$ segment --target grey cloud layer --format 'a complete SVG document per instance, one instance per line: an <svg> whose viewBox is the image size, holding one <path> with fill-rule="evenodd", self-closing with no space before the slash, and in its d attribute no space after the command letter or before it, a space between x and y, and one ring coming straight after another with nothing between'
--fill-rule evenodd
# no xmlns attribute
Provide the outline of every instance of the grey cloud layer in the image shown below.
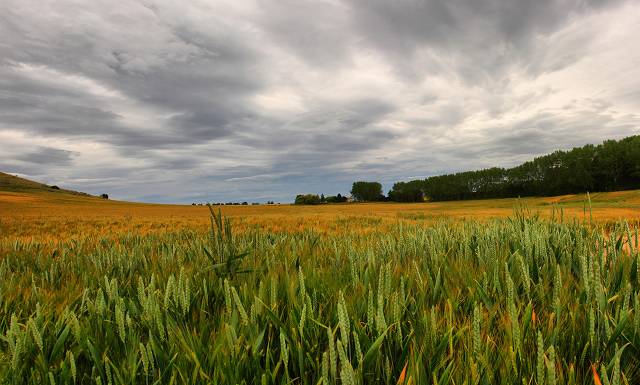
<svg viewBox="0 0 640 385"><path fill-rule="evenodd" d="M197 2L149 1L113 3L9 0L0 4L0 169L95 193L106 191L117 198L173 202L197 200L288 200L298 192L346 193L354 179L380 179L386 183L405 178L494 165L507 166L551 150L638 133L640 99L639 54L628 48L640 43L637 32L640 6L632 1L499 1L495 0L461 1L231 1Z"/></svg>

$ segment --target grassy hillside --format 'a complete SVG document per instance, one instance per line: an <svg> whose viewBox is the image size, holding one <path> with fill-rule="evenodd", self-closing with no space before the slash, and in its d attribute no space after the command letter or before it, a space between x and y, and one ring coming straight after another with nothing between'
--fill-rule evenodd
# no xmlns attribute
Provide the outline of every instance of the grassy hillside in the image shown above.
<svg viewBox="0 0 640 385"><path fill-rule="evenodd" d="M90 194L59 188L54 188L53 184L51 186L16 176L0 172L0 191L3 192L26 193L39 193L46 192L60 194L70 194L82 196L91 197Z"/></svg>

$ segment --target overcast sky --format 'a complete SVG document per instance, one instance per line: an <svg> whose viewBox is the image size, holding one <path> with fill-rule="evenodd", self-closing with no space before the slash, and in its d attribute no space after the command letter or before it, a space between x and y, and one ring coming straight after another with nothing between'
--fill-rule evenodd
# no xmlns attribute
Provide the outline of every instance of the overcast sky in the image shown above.
<svg viewBox="0 0 640 385"><path fill-rule="evenodd" d="M354 180L380 180L388 191L394 181L490 166L509 166L551 151L640 133L640 1L568 0L435 0L423 1L391 0L331 1L278 0L260 1L133 1L1 0L0 5L0 170L91 193L109 193L112 198L156 202L229 201L290 201L296 193L348 193Z"/></svg>

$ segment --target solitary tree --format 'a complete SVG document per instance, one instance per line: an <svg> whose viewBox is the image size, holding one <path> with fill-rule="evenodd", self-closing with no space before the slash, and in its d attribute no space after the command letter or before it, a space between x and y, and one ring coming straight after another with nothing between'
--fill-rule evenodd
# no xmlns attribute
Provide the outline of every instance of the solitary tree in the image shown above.
<svg viewBox="0 0 640 385"><path fill-rule="evenodd" d="M378 182L373 182L359 181L353 183L351 193L353 197L356 201L380 201L384 199L382 192L382 185Z"/></svg>

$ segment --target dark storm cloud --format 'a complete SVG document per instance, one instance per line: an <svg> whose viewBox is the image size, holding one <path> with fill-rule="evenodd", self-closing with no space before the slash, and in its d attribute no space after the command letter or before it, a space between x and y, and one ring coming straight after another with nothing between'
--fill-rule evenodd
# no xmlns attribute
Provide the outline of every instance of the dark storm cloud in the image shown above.
<svg viewBox="0 0 640 385"><path fill-rule="evenodd" d="M426 71L442 71L443 58L450 69L454 70L460 79L472 82L481 82L501 77L516 62L524 62L526 67L535 74L547 69L540 61L530 57L535 49L536 38L550 34L575 19L604 7L616 5L619 1L550 0L530 1L478 0L412 0L396 2L382 0L350 1L354 22L361 37L408 75L421 76L425 68L416 68L415 57L423 48L428 51L426 61L418 63L427 66ZM569 63L571 58L570 54L561 56ZM559 65L556 60L556 71Z"/></svg>
<svg viewBox="0 0 640 385"><path fill-rule="evenodd" d="M45 182L49 179L43 174L43 170L59 169L71 165L74 157L78 156L77 152L56 148L41 146L34 147L31 145L13 157L8 157L0 156L0 169L5 170L9 170L13 173L19 173L29 175L38 175L42 176L41 180Z"/></svg>
<svg viewBox="0 0 640 385"><path fill-rule="evenodd" d="M640 99L637 63L637 2L568 0L516 1L499 0L351 1L224 1L183 3L167 0L117 3L7 0L0 5L0 168L95 193L107 191L116 198L163 201L277 199L288 200L298 192L346 193L353 179L378 179L388 184L400 179L495 165L508 166L545 152L638 132Z"/></svg>
<svg viewBox="0 0 640 385"><path fill-rule="evenodd" d="M70 164L73 157L76 153L70 151L46 147L38 147L35 151L19 156L17 159L25 162L43 165L66 165Z"/></svg>
<svg viewBox="0 0 640 385"><path fill-rule="evenodd" d="M345 61L349 61L351 53L348 46L355 37L346 33L349 14L346 6L333 4L321 1L300 0L268 1L262 0L258 2L260 11L259 22L276 45L292 52L310 65L334 69Z"/></svg>

